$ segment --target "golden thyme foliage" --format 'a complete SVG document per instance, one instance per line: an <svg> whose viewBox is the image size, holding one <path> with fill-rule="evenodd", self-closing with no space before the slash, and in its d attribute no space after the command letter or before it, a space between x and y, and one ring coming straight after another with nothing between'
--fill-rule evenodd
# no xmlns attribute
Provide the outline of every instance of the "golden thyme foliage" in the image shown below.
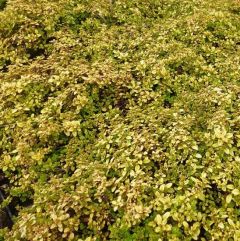
<svg viewBox="0 0 240 241"><path fill-rule="evenodd" d="M228 0L160 0L98 0L35 0L0 0L0 170L10 182L3 188L8 197L2 205L16 206L13 229L1 229L0 239L9 241L64 240L95 241L100 240L151 241L230 240L240 240L240 29L240 1Z"/></svg>

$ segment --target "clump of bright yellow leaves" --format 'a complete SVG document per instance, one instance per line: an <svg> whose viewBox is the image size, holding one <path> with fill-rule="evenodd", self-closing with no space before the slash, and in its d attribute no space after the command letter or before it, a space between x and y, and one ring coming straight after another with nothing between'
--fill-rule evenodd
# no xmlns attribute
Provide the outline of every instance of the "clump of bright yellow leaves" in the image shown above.
<svg viewBox="0 0 240 241"><path fill-rule="evenodd" d="M209 240L240 241L240 43L240 3L234 0L140 0L57 0L12 0L0 1L0 175L6 182L0 188L7 198L0 206L9 205L14 215L13 226L0 230L0 240L15 241L59 241L63 240L88 241L113 240L126 241L176 241Z"/></svg>

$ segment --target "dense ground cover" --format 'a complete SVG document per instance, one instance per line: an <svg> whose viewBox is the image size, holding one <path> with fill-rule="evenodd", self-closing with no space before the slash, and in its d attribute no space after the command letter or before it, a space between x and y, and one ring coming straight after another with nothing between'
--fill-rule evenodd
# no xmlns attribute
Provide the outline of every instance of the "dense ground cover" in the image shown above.
<svg viewBox="0 0 240 241"><path fill-rule="evenodd" d="M0 239L29 241L40 240L86 240L166 241L215 240L240 240L240 43L240 1L228 0L96 0L0 0L0 188L7 199L0 206L9 205L14 215L14 226L0 230Z"/></svg>

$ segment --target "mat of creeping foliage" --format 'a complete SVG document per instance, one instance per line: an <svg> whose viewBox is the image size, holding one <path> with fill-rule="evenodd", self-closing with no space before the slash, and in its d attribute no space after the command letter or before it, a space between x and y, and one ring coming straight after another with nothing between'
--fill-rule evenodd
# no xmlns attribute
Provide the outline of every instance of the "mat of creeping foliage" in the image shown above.
<svg viewBox="0 0 240 241"><path fill-rule="evenodd" d="M6 197L0 208L9 207L14 216L12 227L1 228L0 240L15 241L53 241L58 240L99 241L103 240L136 241L186 241L197 240L240 241L240 3L236 0L99 0L0 0L0 173L5 182L0 184L0 189Z"/></svg>

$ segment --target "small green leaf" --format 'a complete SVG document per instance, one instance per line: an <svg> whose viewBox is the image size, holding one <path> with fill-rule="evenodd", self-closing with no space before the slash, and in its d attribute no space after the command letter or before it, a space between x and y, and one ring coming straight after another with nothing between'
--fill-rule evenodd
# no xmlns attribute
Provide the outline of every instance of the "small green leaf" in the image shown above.
<svg viewBox="0 0 240 241"><path fill-rule="evenodd" d="M226 203L229 204L230 203L232 199L232 195L230 193L226 198Z"/></svg>
<svg viewBox="0 0 240 241"><path fill-rule="evenodd" d="M232 192L232 194L236 196L240 194L239 190L238 189L234 189Z"/></svg>
<svg viewBox="0 0 240 241"><path fill-rule="evenodd" d="M198 153L196 154L196 158L200 159L201 157L202 159L202 155Z"/></svg>

